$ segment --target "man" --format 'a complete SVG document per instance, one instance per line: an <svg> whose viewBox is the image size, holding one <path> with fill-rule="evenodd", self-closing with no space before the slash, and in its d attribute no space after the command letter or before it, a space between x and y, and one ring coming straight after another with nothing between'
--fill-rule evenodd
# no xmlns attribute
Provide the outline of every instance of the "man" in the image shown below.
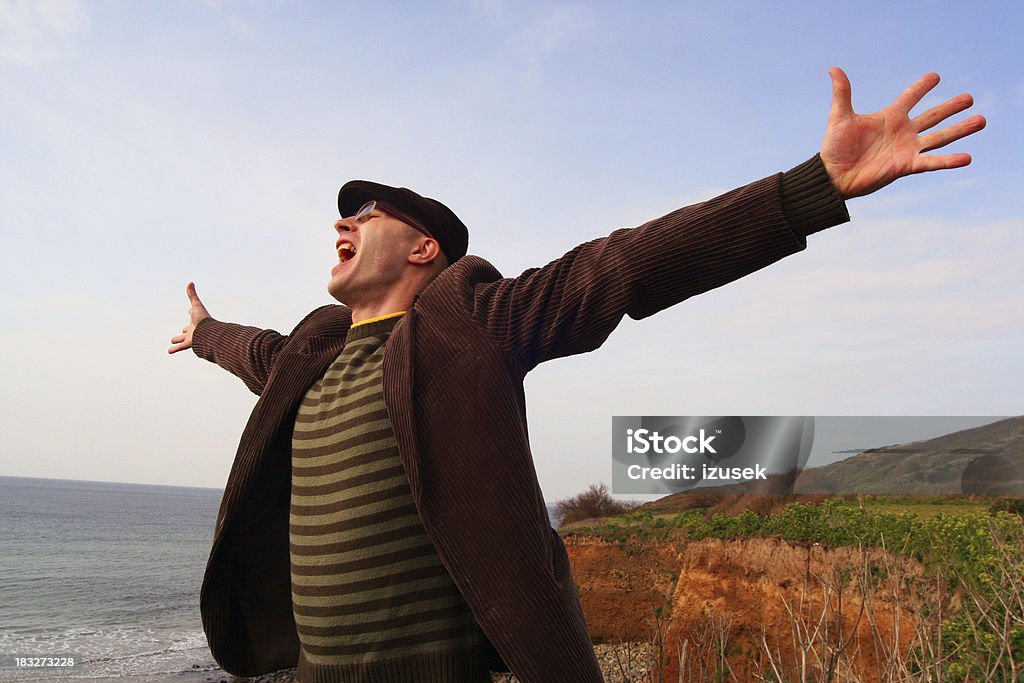
<svg viewBox="0 0 1024 683"><path fill-rule="evenodd" d="M226 670L246 676L298 664L302 680L375 681L486 681L488 669L512 670L524 683L601 681L562 543L549 527L529 448L522 380L541 361L598 348L625 313L638 320L695 294L717 287L804 248L806 235L848 220L844 202L909 174L967 165L968 154L923 155L985 127L981 116L924 133L972 104L970 96L960 95L912 119L908 113L939 81L934 73L920 78L888 107L872 115L855 115L846 74L833 68L833 101L821 154L791 170L645 224L581 245L545 267L505 280L484 259L465 255L469 231L447 206L404 189L353 180L339 191L338 254L328 289L343 305L324 306L310 313L289 335L215 321L189 283L189 324L171 340L171 354L188 348L235 373L260 397L240 442L223 500L200 601L211 651Z"/></svg>

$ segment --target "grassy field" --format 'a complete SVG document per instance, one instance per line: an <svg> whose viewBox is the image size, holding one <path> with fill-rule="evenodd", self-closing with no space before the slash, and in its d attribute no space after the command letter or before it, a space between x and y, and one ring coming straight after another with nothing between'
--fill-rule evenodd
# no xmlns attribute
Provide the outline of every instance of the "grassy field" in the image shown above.
<svg viewBox="0 0 1024 683"><path fill-rule="evenodd" d="M978 495L871 495L859 496L852 494L842 496L804 495L751 495L727 494L702 497L689 503L682 501L679 510L667 511L658 506L641 506L632 513L566 523L558 530L564 535L591 531L597 527L611 527L636 526L639 521L647 520L658 526L670 525L682 514L700 512L707 520L718 514L735 517L748 509L763 515L780 513L788 504L796 503L814 506L830 501L850 507L861 508L870 516L893 515L911 515L921 521L928 520L940 515L988 514L998 502L1009 500L1005 497Z"/></svg>
<svg viewBox="0 0 1024 683"><path fill-rule="evenodd" d="M995 498L976 496L954 498L939 496L890 496L874 495L865 497L864 506L869 513L876 514L890 513L895 514L910 513L923 520L932 518L941 513L950 515L976 513L987 513L995 502Z"/></svg>

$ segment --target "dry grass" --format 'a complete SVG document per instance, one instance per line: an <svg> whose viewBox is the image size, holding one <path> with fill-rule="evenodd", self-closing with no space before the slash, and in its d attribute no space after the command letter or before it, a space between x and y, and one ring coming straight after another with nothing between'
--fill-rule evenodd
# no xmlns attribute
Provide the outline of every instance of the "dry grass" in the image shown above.
<svg viewBox="0 0 1024 683"><path fill-rule="evenodd" d="M703 621L681 635L672 630L671 615L654 609L648 646L650 661L644 672L624 671L619 680L641 683L666 683L668 670L679 683L758 681L781 683L839 682L848 683L944 682L978 681L1001 683L1024 681L1024 662L1020 661L1020 640L1024 635L1024 530L1010 538L997 538L998 556L987 574L980 577L961 576L952 570L929 578L908 570L908 564L896 554L864 549L844 562L809 568L795 597L779 589L778 596L789 625L772 632L762 626L756 653L733 648L734 615L725 610L703 612ZM952 618L964 624L958 643L950 642L948 624ZM673 667L667 666L667 657L674 657Z"/></svg>

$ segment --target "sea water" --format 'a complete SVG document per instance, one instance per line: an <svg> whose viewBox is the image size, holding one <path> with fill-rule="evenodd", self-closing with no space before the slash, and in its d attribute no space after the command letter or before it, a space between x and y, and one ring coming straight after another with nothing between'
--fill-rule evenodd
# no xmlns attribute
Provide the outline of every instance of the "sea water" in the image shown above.
<svg viewBox="0 0 1024 683"><path fill-rule="evenodd" d="M139 680L180 680L183 673L215 670L202 630L199 611L199 592L222 491L210 489L0 477L0 681L45 680L97 680L132 678ZM12 657L74 657L74 667L39 669L13 666Z"/></svg>
<svg viewBox="0 0 1024 683"><path fill-rule="evenodd" d="M211 655L201 627L199 593L222 491L215 489L0 477L0 681L62 681L75 680L136 682L221 680L222 676ZM14 667L12 657L74 659L73 668ZM549 517L553 517L553 505L548 505Z"/></svg>

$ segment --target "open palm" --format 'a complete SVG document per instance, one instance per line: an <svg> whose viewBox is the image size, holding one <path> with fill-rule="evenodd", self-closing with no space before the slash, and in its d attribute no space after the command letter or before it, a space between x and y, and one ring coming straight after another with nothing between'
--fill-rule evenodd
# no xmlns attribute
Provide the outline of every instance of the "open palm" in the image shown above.
<svg viewBox="0 0 1024 683"><path fill-rule="evenodd" d="M850 81L840 68L833 68L829 71L833 84L832 106L820 156L835 187L844 198L866 195L906 175L965 166L971 162L970 155L962 153L935 155L924 154L981 130L987 123L979 114L931 133L924 132L973 105L973 98L967 94L959 95L910 119L910 111L939 81L938 74L928 73L910 86L889 106L873 114L860 115L853 111Z"/></svg>

